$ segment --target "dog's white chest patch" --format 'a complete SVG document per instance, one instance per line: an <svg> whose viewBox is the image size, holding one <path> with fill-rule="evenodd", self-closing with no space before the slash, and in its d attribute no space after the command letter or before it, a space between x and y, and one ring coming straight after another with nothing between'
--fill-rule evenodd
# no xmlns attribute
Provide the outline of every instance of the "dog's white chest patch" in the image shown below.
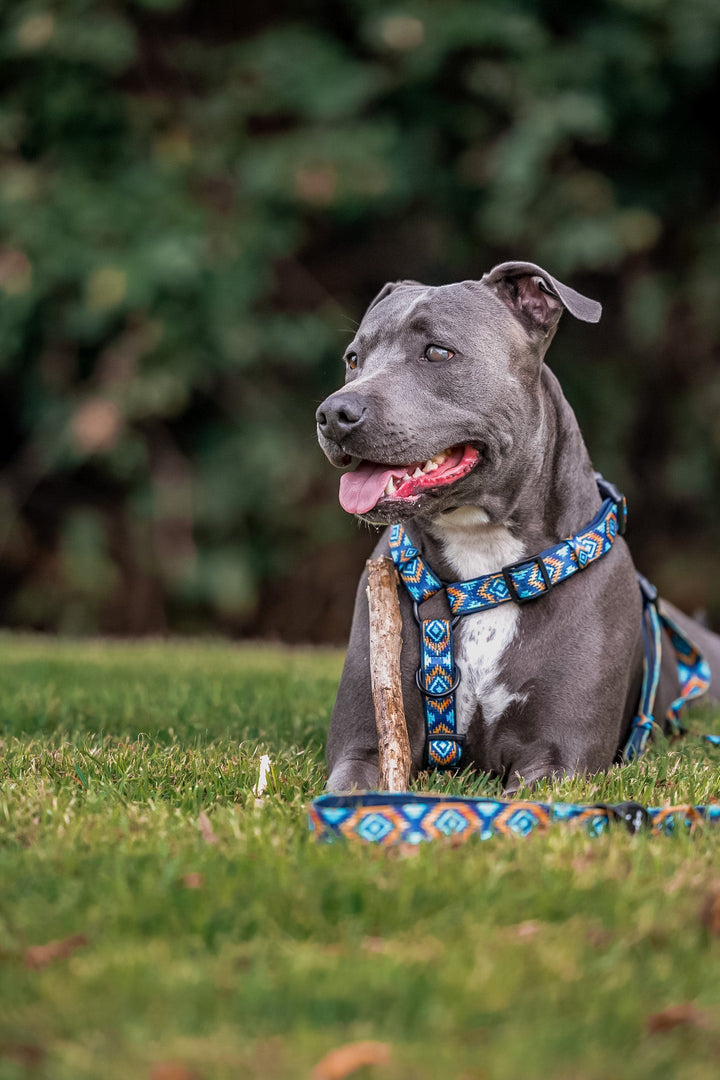
<svg viewBox="0 0 720 1080"><path fill-rule="evenodd" d="M456 694L456 716L459 733L466 733L479 704L485 724L493 724L500 718L509 704L518 699L499 679L500 660L516 634L519 612L517 605L508 603L486 611L462 617L454 630L455 661L461 673L461 681ZM501 567L519 560L524 554L523 544L502 525L490 525L484 511L471 507L463 507L434 521L433 534L443 545L445 557L459 580L467 580L498 571Z"/></svg>

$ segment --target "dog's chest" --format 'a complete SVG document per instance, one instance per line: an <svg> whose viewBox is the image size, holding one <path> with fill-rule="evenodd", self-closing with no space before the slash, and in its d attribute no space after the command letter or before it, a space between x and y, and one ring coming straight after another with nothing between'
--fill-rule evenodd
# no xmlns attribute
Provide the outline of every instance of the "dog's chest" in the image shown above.
<svg viewBox="0 0 720 1080"><path fill-rule="evenodd" d="M480 705L484 723L494 724L516 697L500 679L503 656L517 633L519 608L511 603L460 618L454 632L455 662L461 673L461 680L456 693L456 711L458 732L466 733ZM479 519L469 521L466 513L461 524L445 523L433 530L443 546L445 556L458 580L468 580L498 571L501 567L519 559L524 555L523 545L503 526L491 526Z"/></svg>

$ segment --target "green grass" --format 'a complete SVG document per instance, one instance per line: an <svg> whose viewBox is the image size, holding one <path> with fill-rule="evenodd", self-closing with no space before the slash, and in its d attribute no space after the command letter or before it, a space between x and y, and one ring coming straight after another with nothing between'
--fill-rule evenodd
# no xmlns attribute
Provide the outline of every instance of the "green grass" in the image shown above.
<svg viewBox="0 0 720 1080"><path fill-rule="evenodd" d="M698 1080L720 1072L720 941L700 920L701 908L720 886L720 830L668 838L632 837L619 829L597 841L563 828L527 839L426 846L414 853L311 842L304 804L324 786L322 746L341 663L339 653L189 644L78 644L6 637L0 639L0 1078L66 1080L162 1077L161 1063L177 1063L167 1078L307 1078L322 1055L348 1041L371 1039L389 1043L393 1062L355 1075L387 1080L438 1078L552 1080ZM641 764L600 777L548 786L542 795L584 801L631 798L655 804L717 797L720 756L690 739L680 747L657 746ZM82 934L87 943L53 964L27 966L28 948ZM692 1004L691 1022L654 1034L647 1017L669 1007ZM274 766L268 796L257 806L252 792L261 752L269 752ZM467 793L496 791L486 780L436 780L429 786ZM197 824L203 811L212 825L214 843ZM707 714L694 721L698 727L719 722Z"/></svg>

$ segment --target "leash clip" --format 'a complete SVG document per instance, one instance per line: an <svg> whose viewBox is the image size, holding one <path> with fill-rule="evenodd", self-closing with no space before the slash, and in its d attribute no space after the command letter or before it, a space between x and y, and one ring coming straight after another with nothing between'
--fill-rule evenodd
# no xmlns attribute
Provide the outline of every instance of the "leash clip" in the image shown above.
<svg viewBox="0 0 720 1080"><path fill-rule="evenodd" d="M599 803L593 804L592 808L605 811L610 819L623 823L631 834L635 834L642 829L652 825L652 819L646 808L637 802L627 801L617 804Z"/></svg>
<svg viewBox="0 0 720 1080"><path fill-rule="evenodd" d="M646 808L637 802L630 801L607 806L606 809L610 810L617 820L622 821L626 826L629 832L634 835L642 829L646 828L652 824L652 820Z"/></svg>

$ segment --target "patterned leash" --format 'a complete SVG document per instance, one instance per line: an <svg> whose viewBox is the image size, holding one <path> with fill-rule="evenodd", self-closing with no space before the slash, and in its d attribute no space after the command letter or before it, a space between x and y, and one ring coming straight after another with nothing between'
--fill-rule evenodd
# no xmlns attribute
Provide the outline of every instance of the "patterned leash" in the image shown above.
<svg viewBox="0 0 720 1080"><path fill-rule="evenodd" d="M716 824L720 822L720 804L647 808L636 802L588 805L511 800L499 800L410 793L364 793L356 795L325 795L313 801L308 808L310 830L318 840L346 839L385 845L402 844L413 845L432 840L464 840L474 837L485 840L498 835L526 836L535 831L543 832L556 822L582 827L591 838L604 834L613 823L622 823L632 834L648 828L654 835L670 835L681 829L692 829L701 823Z"/></svg>
<svg viewBox="0 0 720 1080"><path fill-rule="evenodd" d="M454 661L453 630L461 617L511 602L521 605L537 599L607 554L627 526L626 498L599 474L594 474L603 502L597 515L584 529L536 555L504 567L495 573L465 582L444 583L429 567L401 524L390 527L390 551L399 575L411 597L420 635L421 665L416 674L417 687L423 697L426 732L424 767L442 770L457 770L461 765L465 736L458 732L454 694L462 676ZM637 803L581 805L441 797L424 795L366 793L352 796L325 795L310 806L310 827L318 837L344 836L382 844L415 843L440 837L477 835L484 839L497 834L526 834L557 821L582 823L592 835L599 835L613 821L622 821L633 832L648 826L655 832L672 832L680 820L688 826L720 818L720 806L646 808ZM676 657L680 694L666 712L670 731L675 737L686 733L679 714L688 703L706 692L710 683L710 668L697 648L658 604L657 590L641 574L637 575L643 601L642 629L644 645L643 677L639 704L623 754L625 762L643 755L655 724L654 711L662 659L662 631L666 632ZM420 618L420 604L444 590L452 618ZM720 746L720 735L703 735L705 741Z"/></svg>

